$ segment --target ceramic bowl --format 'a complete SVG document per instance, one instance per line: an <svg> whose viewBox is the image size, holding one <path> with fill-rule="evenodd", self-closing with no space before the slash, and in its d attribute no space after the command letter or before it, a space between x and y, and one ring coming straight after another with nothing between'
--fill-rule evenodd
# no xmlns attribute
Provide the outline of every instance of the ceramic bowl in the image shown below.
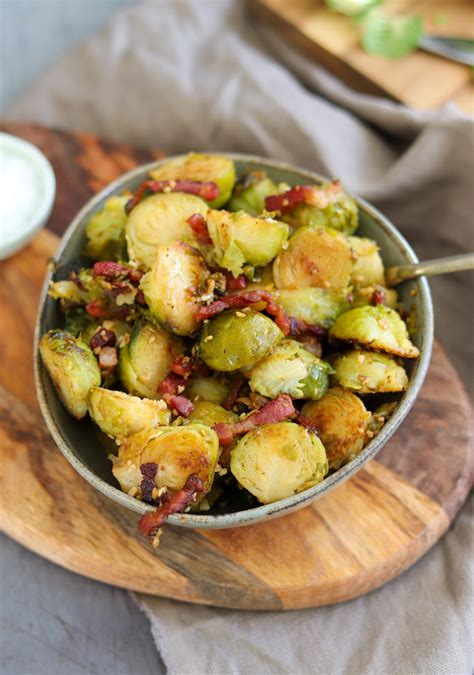
<svg viewBox="0 0 474 675"><path fill-rule="evenodd" d="M419 359L406 363L410 380L408 389L401 397L398 407L381 431L363 450L358 456L320 483L309 489L274 503L222 515L209 513L202 515L188 513L172 515L168 520L170 524L195 528L225 528L243 526L281 516L301 508L335 488L353 475L379 452L406 417L418 394L426 374L430 359L433 335L433 317L431 296L427 280L421 279L403 284L399 289L402 302L408 307L416 306L418 329L414 342L421 352ZM38 353L38 340L43 333L62 324L57 303L46 294L52 275L48 273L43 286L36 327L34 350L35 379L39 403L48 428L59 448L78 473L100 492L119 504L142 515L154 508L122 492L112 473L106 450L99 443L91 420L76 421L63 407L56 394ZM80 255L85 243L85 226L92 214L103 206L106 199L127 189L134 191L147 176L148 171L163 162L153 162L128 172L91 199L76 216L63 236L56 258L59 264L71 263ZM360 226L356 234L369 237L377 241L386 266L417 262L417 257L408 243L388 219L363 199L357 199L360 212ZM279 162L252 156L224 153L234 160L239 174L247 170L264 170L277 182L283 181L291 185L306 183L318 183L327 179L319 175Z"/></svg>

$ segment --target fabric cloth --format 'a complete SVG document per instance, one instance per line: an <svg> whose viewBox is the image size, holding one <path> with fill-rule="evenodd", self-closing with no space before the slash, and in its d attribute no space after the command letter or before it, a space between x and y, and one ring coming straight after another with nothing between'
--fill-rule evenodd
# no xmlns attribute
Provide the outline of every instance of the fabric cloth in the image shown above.
<svg viewBox="0 0 474 675"><path fill-rule="evenodd" d="M149 1L120 12L103 31L79 47L37 82L9 111L10 116L73 129L78 128L137 145L159 147L169 153L200 149L241 151L281 159L342 179L346 188L369 199L392 219L423 258L460 253L473 248L474 164L472 121L452 105L431 113L415 112L391 102L356 93L288 47L266 29L250 23L241 4L227 0ZM256 613L198 607L142 596L138 598L150 621L157 645L171 675L274 674L404 673L462 675L472 672L473 647L469 629L472 624L472 509L466 507L449 534L414 568L379 591L340 606L285 613ZM469 310L470 278L466 273L433 280L437 332L468 384L472 386L472 321Z"/></svg>

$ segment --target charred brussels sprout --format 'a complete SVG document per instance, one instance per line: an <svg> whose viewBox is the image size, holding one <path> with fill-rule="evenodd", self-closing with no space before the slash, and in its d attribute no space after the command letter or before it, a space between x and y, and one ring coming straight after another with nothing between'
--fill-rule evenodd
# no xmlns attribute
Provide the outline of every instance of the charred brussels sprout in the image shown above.
<svg viewBox="0 0 474 675"><path fill-rule="evenodd" d="M322 209L306 204L300 204L292 211L286 219L295 228L307 226L314 227L328 227L338 231L346 235L350 235L357 229L358 223L358 208L354 199L345 192L341 192L335 200L330 203L327 207ZM321 189L328 187L323 185Z"/></svg>
<svg viewBox="0 0 474 675"><path fill-rule="evenodd" d="M168 375L171 364L175 358L183 352L183 343L178 337L171 335L153 323L139 320L135 325L130 336L130 341L121 348L119 359L119 377L125 387L130 394L153 399L159 398L157 391L159 383Z"/></svg>
<svg viewBox="0 0 474 675"><path fill-rule="evenodd" d="M274 348L277 343L283 338L283 333L272 320L259 312L251 311L239 313L229 310L212 319L204 326L199 343L199 354L203 361L210 367L218 371L233 371L254 364Z"/></svg>
<svg viewBox="0 0 474 675"><path fill-rule="evenodd" d="M191 335L197 328L196 312L202 303L201 297L206 291L205 285L209 276L209 272L203 257L195 248L182 241L175 241L167 245L160 246L157 250L153 267L142 280L141 286L152 316L171 332L185 336Z"/></svg>
<svg viewBox="0 0 474 675"><path fill-rule="evenodd" d="M206 202L196 196L182 193L159 193L146 198L133 209L128 218L126 230L129 257L141 267L147 269L152 267L158 247L162 245L166 245L175 240L182 240L194 242L194 234L187 220L191 215L198 213L205 218L208 208Z"/></svg>
<svg viewBox="0 0 474 675"><path fill-rule="evenodd" d="M328 363L308 352L300 343L290 339L285 339L280 342L271 353L266 356L253 367L250 374L249 385L251 390L270 398L275 398L280 394L285 393L296 399L306 398L316 400L322 397L328 389L329 374L332 370Z"/></svg>
<svg viewBox="0 0 474 675"><path fill-rule="evenodd" d="M211 427L218 423L234 423L238 421L238 416L234 413L225 409L220 405L207 401L199 401L194 404L194 409L185 422L185 424L203 424Z"/></svg>
<svg viewBox="0 0 474 675"><path fill-rule="evenodd" d="M294 235L290 238L288 248L280 253L274 261L273 270L275 284L278 289L295 289L307 287L325 288L329 290L335 290L347 287L353 264L350 245L344 236L332 229L314 228L305 227L297 230Z"/></svg>
<svg viewBox="0 0 474 675"><path fill-rule="evenodd" d="M289 230L288 225L269 217L263 218L256 218L244 212L230 213L226 211L209 210L207 217L208 230L214 246L214 251L213 255L217 264L231 272L234 276L238 276L243 270L244 265L263 266L269 263L280 251L288 238Z"/></svg>
<svg viewBox="0 0 474 675"><path fill-rule="evenodd" d="M102 209L93 214L86 226L86 234L87 238L86 253L95 260L116 260L126 258L127 251L125 237L125 227L127 220L127 216L125 210L125 205L130 197L128 196L113 196L106 201Z"/></svg>
<svg viewBox="0 0 474 675"><path fill-rule="evenodd" d="M371 306L366 305L349 310L339 316L334 325L330 330L330 336L335 339L353 344L357 344L371 350L386 352L398 356L408 358L418 358L419 350L413 345L409 339L406 325L395 310L381 305Z"/></svg>
<svg viewBox="0 0 474 675"><path fill-rule="evenodd" d="M215 378L209 377L192 377L189 381L185 391L186 396L193 401L205 401L220 405L226 400L229 392L229 387Z"/></svg>
<svg viewBox="0 0 474 675"><path fill-rule="evenodd" d="M88 404L89 415L104 433L120 442L127 437L135 433L153 428L160 425L169 425L171 418L171 414L163 401L144 399L117 391L110 390L98 387L94 387L89 393Z"/></svg>
<svg viewBox="0 0 474 675"><path fill-rule="evenodd" d="M227 208L231 211L243 211L255 216L261 214L265 209L265 197L278 193L278 186L262 171L253 171L248 174L243 181L238 183L235 188L234 193Z"/></svg>
<svg viewBox="0 0 474 675"><path fill-rule="evenodd" d="M191 153L185 157L172 160L150 171L151 177L155 180L178 180L178 179L204 182L213 181L219 189L219 196L208 204L213 208L219 208L227 202L231 195L236 179L235 167L233 161L223 156Z"/></svg>
<svg viewBox="0 0 474 675"><path fill-rule="evenodd" d="M385 286L385 281L384 266L376 242L370 239L357 237L349 237L348 239L354 254L355 260L351 275L351 283L357 288L361 288L373 285Z"/></svg>
<svg viewBox="0 0 474 675"><path fill-rule="evenodd" d="M340 387L335 387L330 389L324 397L318 401L306 403L302 409L302 414L310 419L318 430L321 439L326 451L330 468L336 469L357 455L364 448L366 431L370 416L363 403L355 394Z"/></svg>
<svg viewBox="0 0 474 675"><path fill-rule="evenodd" d="M275 502L312 487L323 479L329 469L324 447L318 437L300 425L287 422L262 425L249 432L238 442L231 455L231 471L239 483L258 499L262 503Z"/></svg>
<svg viewBox="0 0 474 675"><path fill-rule="evenodd" d="M123 491L142 498L141 485L144 477L140 469L143 464L156 464L156 471L154 482L157 489L164 488L170 491L181 490L190 474L195 474L204 482L204 491L198 496L202 499L211 487L218 458L219 446L217 435L210 427L199 424L194 425L175 427L155 427L154 429L140 432L129 437L120 447L117 458L113 460L113 474L119 482Z"/></svg>
<svg viewBox="0 0 474 675"><path fill-rule="evenodd" d="M71 414L79 420L87 414L87 399L90 389L101 384L101 372L95 357L90 347L66 331L58 330L52 330L42 336L39 344L39 348L42 359L60 399Z"/></svg>
<svg viewBox="0 0 474 675"><path fill-rule="evenodd" d="M347 301L347 294L344 290L336 291L330 291L319 288L309 288L294 289L274 291L273 294L276 301L284 310L288 316L303 320L309 324L320 324L327 327L331 326L339 315L350 307Z"/></svg>
<svg viewBox="0 0 474 675"><path fill-rule="evenodd" d="M338 384L359 394L397 392L404 391L408 385L408 378L404 368L393 358L385 354L360 350L355 350L338 356L333 364L335 371L334 378Z"/></svg>

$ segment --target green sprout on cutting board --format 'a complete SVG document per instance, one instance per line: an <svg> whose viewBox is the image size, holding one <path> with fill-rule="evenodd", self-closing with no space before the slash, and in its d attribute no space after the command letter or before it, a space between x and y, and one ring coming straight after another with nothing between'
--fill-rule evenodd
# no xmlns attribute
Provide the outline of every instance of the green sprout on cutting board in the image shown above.
<svg viewBox="0 0 474 675"><path fill-rule="evenodd" d="M423 33L423 23L421 17L417 15L389 16L380 11L378 7L384 0L325 0L326 4L330 10L349 16L361 27L361 43L363 48L367 53L388 58L396 59L411 53L417 48Z"/></svg>

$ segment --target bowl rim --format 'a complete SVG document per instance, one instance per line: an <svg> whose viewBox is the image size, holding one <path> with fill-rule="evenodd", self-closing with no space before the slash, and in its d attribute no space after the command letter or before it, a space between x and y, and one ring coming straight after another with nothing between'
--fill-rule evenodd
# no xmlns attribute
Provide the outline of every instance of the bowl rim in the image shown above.
<svg viewBox="0 0 474 675"><path fill-rule="evenodd" d="M417 397L426 375L431 357L434 327L431 292L426 278L422 277L415 281L420 301L423 307L421 330L423 338L418 359L408 387L393 414L378 435L366 445L359 455L315 486L273 503L227 514L210 515L187 513L171 515L167 520L168 524L197 529L222 529L252 524L264 520L269 520L296 510L320 497L355 474L359 469L376 455L394 433L405 418ZM40 295L34 337L34 374L37 397L43 417L48 429L61 452L80 475L100 492L122 506L141 515L154 510L152 506L139 501L104 481L83 463L61 434L50 410L42 380L42 365L38 349L42 319L53 271L48 269ZM81 220L105 198L130 181L171 160L185 157L187 153L181 153L141 165L123 174L95 195L81 208L65 231L53 258L58 259L62 255ZM386 216L362 198L353 195L359 207L375 221L408 262L415 263L419 260L410 244ZM212 154L227 157L235 161L252 164L266 165L269 169L286 171L316 183L326 182L330 179L322 175L287 163L253 155L230 152L212 152Z"/></svg>

